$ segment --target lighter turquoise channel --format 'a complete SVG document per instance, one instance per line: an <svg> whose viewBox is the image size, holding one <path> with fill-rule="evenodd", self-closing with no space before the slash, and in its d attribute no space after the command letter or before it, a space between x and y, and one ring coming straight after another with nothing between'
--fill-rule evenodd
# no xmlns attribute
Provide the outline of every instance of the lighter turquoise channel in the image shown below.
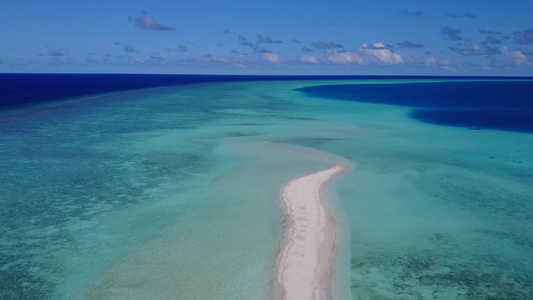
<svg viewBox="0 0 533 300"><path fill-rule="evenodd" d="M533 209L533 135L489 130L475 130L426 124L410 119L406 108L387 105L309 98L293 89L320 84L344 84L352 81L274 81L190 85L112 94L58 104L52 108L63 112L59 122L40 122L17 136L3 136L0 141L5 167L10 167L10 176L32 176L38 166L47 176L38 176L39 184L11 183L7 196L17 200L28 196L54 200L54 214L47 217L36 215L6 229L0 240L14 260L0 271L25 273L25 285L59 299L269 299L269 280L277 254L280 231L280 213L275 203L280 187L287 180L329 167L305 152L312 151L349 160L354 167L331 184L329 204L342 227L332 279L336 297L343 299L533 299L533 223L530 213ZM29 156L20 150L31 144L41 149ZM25 116L39 113L38 107L16 113ZM17 290L3 293L16 299Z"/></svg>

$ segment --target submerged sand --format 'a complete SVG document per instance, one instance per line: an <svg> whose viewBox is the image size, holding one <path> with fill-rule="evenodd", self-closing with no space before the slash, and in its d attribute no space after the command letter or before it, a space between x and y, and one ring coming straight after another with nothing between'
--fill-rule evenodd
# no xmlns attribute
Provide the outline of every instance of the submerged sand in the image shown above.
<svg viewBox="0 0 533 300"><path fill-rule="evenodd" d="M347 168L342 165L335 165L331 168L297 178L290 181L281 188L280 195L281 204L285 209L280 247L280 251L275 264L272 276L272 298L277 299L332 299L330 282L339 227L328 208L323 202L321 195L321 190L324 184L334 176L343 172Z"/></svg>

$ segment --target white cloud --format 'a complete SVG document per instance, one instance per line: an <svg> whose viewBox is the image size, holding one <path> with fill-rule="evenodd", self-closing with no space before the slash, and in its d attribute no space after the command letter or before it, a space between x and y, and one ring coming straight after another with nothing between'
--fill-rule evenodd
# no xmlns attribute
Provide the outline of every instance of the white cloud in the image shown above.
<svg viewBox="0 0 533 300"><path fill-rule="evenodd" d="M432 56L430 57L425 60L425 64L428 65L432 65L436 64L437 61L436 61L435 57Z"/></svg>
<svg viewBox="0 0 533 300"><path fill-rule="evenodd" d="M145 12L144 11L142 15L135 18L135 25L139 27L147 30L164 31L174 30L174 28L162 25L155 22L153 16Z"/></svg>
<svg viewBox="0 0 533 300"><path fill-rule="evenodd" d="M154 55L150 56L150 62L158 64L168 64L169 62L166 58L158 56L152 56Z"/></svg>
<svg viewBox="0 0 533 300"><path fill-rule="evenodd" d="M428 66L435 66L439 67L444 70L448 70L450 69L450 65L449 61L446 60L444 61L437 60L434 56L430 56L432 57L426 58L423 62L424 64Z"/></svg>
<svg viewBox="0 0 533 300"><path fill-rule="evenodd" d="M316 57L308 55L303 55L300 57L300 61L302 62L309 63L318 63L318 61Z"/></svg>
<svg viewBox="0 0 533 300"><path fill-rule="evenodd" d="M529 65L527 56L523 54L520 50L510 52L507 46L503 46L501 50L501 53L509 60L513 63L520 66L521 65Z"/></svg>
<svg viewBox="0 0 533 300"><path fill-rule="evenodd" d="M279 63L281 62L280 58L276 55L272 53L262 53L261 56L262 59L270 63Z"/></svg>
<svg viewBox="0 0 533 300"><path fill-rule="evenodd" d="M450 64L448 60L444 61L441 64L441 68L445 70L449 70L450 68Z"/></svg>
<svg viewBox="0 0 533 300"><path fill-rule="evenodd" d="M283 42L279 40L273 40L271 36L269 35L264 36L260 34L256 34L257 44L264 44L262 43L271 44L278 44Z"/></svg>
<svg viewBox="0 0 533 300"><path fill-rule="evenodd" d="M206 62L223 63L227 63L231 61L227 58L214 56L209 54L205 55L204 56L195 58L196 61L201 62Z"/></svg>
<svg viewBox="0 0 533 300"><path fill-rule="evenodd" d="M403 58L398 54L386 48L384 44L380 42L376 43L370 44L363 44L357 51L351 52L348 51L340 52L336 50L331 50L326 52L326 59L330 62L336 64L359 64L363 65L378 64L383 64L387 65L400 64L404 62Z"/></svg>
<svg viewBox="0 0 533 300"><path fill-rule="evenodd" d="M334 51L330 51L326 52L326 57L329 62L336 64L363 64L363 60L361 56L356 53L352 52L339 52L336 50L332 50Z"/></svg>
<svg viewBox="0 0 533 300"><path fill-rule="evenodd" d="M385 47L384 43L376 43L369 45L365 43L360 47L359 52L371 58L376 59L379 63L384 64L398 64L403 63L402 57L398 54L393 52Z"/></svg>
<svg viewBox="0 0 533 300"><path fill-rule="evenodd" d="M192 61L201 63L205 63L222 64L232 67L239 68L246 68L246 59L242 56L241 55L237 56L219 57L208 54L203 56L194 58L189 58L182 60L185 61Z"/></svg>
<svg viewBox="0 0 533 300"><path fill-rule="evenodd" d="M378 43L373 43L372 46L367 45L369 44L364 43L362 46L362 47L378 49L384 49L385 47L385 45L381 42L376 42Z"/></svg>
<svg viewBox="0 0 533 300"><path fill-rule="evenodd" d="M478 43L473 41L469 41L468 44L471 50L475 52L476 53L483 53L483 50Z"/></svg>

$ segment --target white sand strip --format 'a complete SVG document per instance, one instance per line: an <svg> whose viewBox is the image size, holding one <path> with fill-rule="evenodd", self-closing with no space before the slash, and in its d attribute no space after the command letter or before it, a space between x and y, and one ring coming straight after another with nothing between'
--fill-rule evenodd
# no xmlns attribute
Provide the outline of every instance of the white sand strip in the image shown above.
<svg viewBox="0 0 533 300"><path fill-rule="evenodd" d="M321 187L332 177L343 172L347 167L340 165L336 165L331 168L294 179L287 183L281 188L280 199L286 210L282 226L282 236L280 244L280 251L275 264L272 276L272 298L277 299L285 299L289 300L296 299L331 299L331 292L330 281L333 261L335 253L336 237L338 233L338 225L328 209L321 199Z"/></svg>

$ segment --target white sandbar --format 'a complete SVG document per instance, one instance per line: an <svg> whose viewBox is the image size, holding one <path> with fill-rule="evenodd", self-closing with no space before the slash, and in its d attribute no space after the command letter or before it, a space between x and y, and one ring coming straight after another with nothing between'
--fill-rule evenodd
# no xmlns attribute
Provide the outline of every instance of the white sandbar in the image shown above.
<svg viewBox="0 0 533 300"><path fill-rule="evenodd" d="M332 177L343 172L347 167L340 165L336 165L331 168L291 180L281 188L280 196L281 204L286 209L282 227L282 236L280 244L280 251L275 264L272 276L271 289L273 298L290 300L295 299L332 299L330 281L333 261L335 253L336 238L338 234L338 225L328 209L321 201L321 187Z"/></svg>

